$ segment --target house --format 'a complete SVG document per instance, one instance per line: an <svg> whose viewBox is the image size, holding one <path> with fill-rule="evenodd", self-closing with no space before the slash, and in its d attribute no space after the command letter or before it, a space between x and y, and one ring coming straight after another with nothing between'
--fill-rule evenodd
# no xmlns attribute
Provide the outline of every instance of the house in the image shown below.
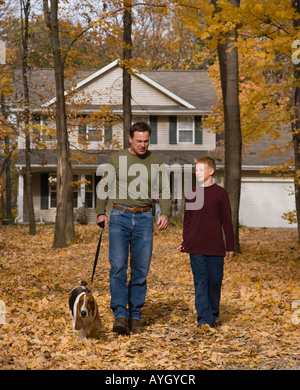
<svg viewBox="0 0 300 390"><path fill-rule="evenodd" d="M251 227L295 228L298 227L296 223L290 224L282 218L283 214L292 211L296 209L294 180L291 178L286 178L278 177L273 174L262 174L261 171L267 168L284 164L288 160L294 160L293 150L286 150L286 144L291 138L291 134L286 127L282 126L282 137L277 140L271 139L266 136L250 145L249 152L243 156L242 167L241 197L239 219L241 224ZM282 152L269 154L267 149L272 145L277 145Z"/></svg>
<svg viewBox="0 0 300 390"><path fill-rule="evenodd" d="M214 157L219 136L202 126L202 118L212 113L211 107L215 104L217 96L207 72L199 69L199 71L151 71L133 72L132 77L132 112L134 120L146 120L151 124L152 130L150 150L161 156L165 163L178 169L184 164L193 164L194 158L210 154ZM78 72L66 86L66 91L69 107L80 107L77 115L85 118L85 124L77 123L75 113L69 132L74 182L80 181L74 188L74 207L75 211L85 206L89 223L93 223L97 220L94 210L96 198L96 187L103 171L102 164L106 163L111 152L123 145L122 133L122 71L117 60L99 70ZM34 206L36 218L47 223L55 221L56 203L56 160L54 123L49 119L55 102L55 85L53 69L37 69L29 72L31 110L34 114L32 125L35 141L42 141L43 148L33 148L31 159ZM289 196L287 190L293 183L258 174L260 170L265 165L273 165L271 161L264 161L251 153L243 164L243 174L241 208L241 223L250 226L289 226L281 217L281 213L295 209L293 198ZM18 215L16 219L19 223L27 221L25 181L25 146L24 133L20 122L17 166L19 173L18 204ZM104 123L100 129L101 137L97 137L93 121L88 119L104 107L108 107L115 117L114 121ZM17 68L15 75L14 94L15 110L18 117L22 110L23 87L20 72ZM84 151L85 156L90 155L92 159L80 159L76 158L83 139L89 140ZM218 169L216 180L222 184L223 162L217 163Z"/></svg>

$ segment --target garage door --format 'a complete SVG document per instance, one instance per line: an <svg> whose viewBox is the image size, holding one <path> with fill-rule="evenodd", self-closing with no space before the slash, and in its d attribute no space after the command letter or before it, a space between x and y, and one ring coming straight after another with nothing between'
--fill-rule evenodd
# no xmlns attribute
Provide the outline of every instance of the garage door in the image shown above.
<svg viewBox="0 0 300 390"><path fill-rule="evenodd" d="M295 210L295 197L292 193L294 188L293 180L271 179L265 179L261 180L250 178L242 179L241 191L240 214L240 224L251 227L296 227L296 223L292 225L282 218L283 213Z"/></svg>

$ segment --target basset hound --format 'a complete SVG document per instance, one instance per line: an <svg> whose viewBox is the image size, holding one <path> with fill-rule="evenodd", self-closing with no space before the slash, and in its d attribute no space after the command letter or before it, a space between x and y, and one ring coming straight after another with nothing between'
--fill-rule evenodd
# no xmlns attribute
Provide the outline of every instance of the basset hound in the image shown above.
<svg viewBox="0 0 300 390"><path fill-rule="evenodd" d="M92 295L90 290L86 287L88 283L81 281L79 286L73 288L70 294L69 299L70 314L72 319L73 327L74 331L80 335L80 339L91 338L98 338L102 329L102 323L99 315L97 303Z"/></svg>

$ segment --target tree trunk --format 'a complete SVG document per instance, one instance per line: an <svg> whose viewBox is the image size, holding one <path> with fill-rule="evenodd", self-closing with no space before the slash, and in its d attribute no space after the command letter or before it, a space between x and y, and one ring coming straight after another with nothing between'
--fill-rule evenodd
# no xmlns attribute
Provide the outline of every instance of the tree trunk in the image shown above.
<svg viewBox="0 0 300 390"><path fill-rule="evenodd" d="M74 218L73 211L73 187L69 185L68 186L67 192L68 190L67 199L67 209L66 230L66 241L68 242L72 242L75 238ZM70 161L68 161L68 183L72 182L73 180L73 176L72 169Z"/></svg>
<svg viewBox="0 0 300 390"><path fill-rule="evenodd" d="M5 184L6 192L6 217L8 220L12 220L12 206L11 197L12 193L11 188L11 160L9 154L10 156L10 144L9 137L5 135L5 150L8 156L5 166L6 176L5 174L6 186Z"/></svg>
<svg viewBox="0 0 300 390"><path fill-rule="evenodd" d="M5 170L5 183L6 201L4 204L4 199L2 194L2 213L7 219L11 220L12 218L11 192L11 159L12 149L10 146L10 141L9 136L4 136L5 150L5 157L2 162L0 173L0 179ZM1 94L0 99L0 106L1 114L3 118L7 119L8 115L5 104L5 100L4 95Z"/></svg>
<svg viewBox="0 0 300 390"><path fill-rule="evenodd" d="M218 43L218 54L221 78L221 82L223 99L223 104L225 128L225 187L228 192L232 209L232 214L235 243L235 252L240 253L239 232L239 212L241 185L241 170L242 148L242 139L240 121L239 90L239 78L238 55L238 51L234 44L237 38L237 31L235 29L226 36L226 40ZM240 0L229 0L235 7L239 7ZM212 2L216 5L216 1Z"/></svg>
<svg viewBox="0 0 300 390"><path fill-rule="evenodd" d="M26 167L26 184L27 204L29 220L29 232L32 236L36 234L36 230L34 209L33 200L32 188L31 165L31 158L30 135L29 127L30 123L29 93L28 82L28 60L27 62L28 54L29 21L30 4L30 0L25 1L21 0L21 4L22 38L22 74L24 94L24 115L23 119L25 128L25 145L26 151L25 155ZM24 13L24 20L23 17L23 11Z"/></svg>
<svg viewBox="0 0 300 390"><path fill-rule="evenodd" d="M54 61L56 92L56 121L57 143L57 197L56 220L53 247L62 248L67 246L67 236L66 232L67 222L67 205L68 201L71 197L72 187L68 185L69 177L71 177L71 165L69 157L69 146L66 115L64 89L64 64L61 57L58 20L58 0L51 0L51 8L48 7L48 0L43 0L43 5L45 20L49 30L49 34ZM69 220L68 229L72 230L71 234L68 233L68 239L74 237L73 206L69 212Z"/></svg>
<svg viewBox="0 0 300 390"><path fill-rule="evenodd" d="M294 148L295 164L295 192L296 208L296 212L298 231L298 241L300 245L300 89L299 85L300 79L300 68L298 64L294 64L294 74L295 86L293 106L292 121L292 131ZM298 14L300 13L300 0L293 0L292 5ZM294 18L293 23L295 28L300 28L300 23L299 14L298 18Z"/></svg>
<svg viewBox="0 0 300 390"><path fill-rule="evenodd" d="M128 148L130 146L129 139L129 131L131 126L132 120L131 97L131 75L130 71L132 51L132 41L131 37L132 33L132 0L124 0L124 17L123 46L124 44L123 51L123 128L124 144L124 148Z"/></svg>

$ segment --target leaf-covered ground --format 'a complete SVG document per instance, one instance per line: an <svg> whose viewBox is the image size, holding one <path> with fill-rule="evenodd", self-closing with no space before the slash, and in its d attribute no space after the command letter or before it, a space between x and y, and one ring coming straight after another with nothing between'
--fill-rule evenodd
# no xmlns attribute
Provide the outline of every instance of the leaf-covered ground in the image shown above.
<svg viewBox="0 0 300 390"><path fill-rule="evenodd" d="M293 302L300 299L300 265L299 248L295 230L242 228L241 233L241 244L243 253L226 262L222 293L220 321L216 328L202 332L197 331L193 284L188 255L177 253L175 248L181 241L181 230L174 226L163 232L155 232L153 256L148 281L148 290L146 303L143 309L143 330L140 334L121 336L112 333L113 317L109 305L110 298L109 289L108 232L104 233L102 247L94 281L94 295L98 303L105 330L100 340L90 339L81 342L73 332L68 306L68 293L81 279L90 280L99 231L97 226L76 226L76 241L65 250L52 249L53 226L38 226L38 234L33 237L28 235L28 227L8 226L1 228L0 257L0 299L6 302L6 325L0 325L0 368L8 370L29 369L122 369L265 369L300 369L300 324L293 324L292 316L296 309L291 307Z"/></svg>

